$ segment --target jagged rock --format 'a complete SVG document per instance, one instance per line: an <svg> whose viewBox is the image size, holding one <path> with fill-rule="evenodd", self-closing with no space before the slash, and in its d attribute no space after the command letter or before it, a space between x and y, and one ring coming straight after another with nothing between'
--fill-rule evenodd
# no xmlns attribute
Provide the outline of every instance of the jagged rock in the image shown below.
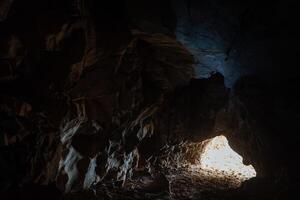
<svg viewBox="0 0 300 200"><path fill-rule="evenodd" d="M13 0L3 0L5 1L1 1L0 4L0 22L5 20L9 12L11 6L13 2Z"/></svg>
<svg viewBox="0 0 300 200"><path fill-rule="evenodd" d="M67 192L74 188L74 182L78 183L80 187L87 188L103 179L113 179L124 182L131 177L132 172L139 162L140 153L137 145L146 138L151 138L155 131L155 126L152 119L164 100L164 95L171 92L176 88L188 83L189 79L193 76L193 70L191 65L193 61L192 57L184 47L173 39L163 35L152 35L139 32L133 32L133 39L112 62L117 61L114 70L101 65L100 58L94 65L92 70L84 69L81 73L86 75L82 79L80 74L77 81L73 79L75 86L69 92L76 109L78 117L66 123L61 131L61 141L67 154L61 157L59 175L68 174L67 180L57 177L63 181ZM111 87L116 80L123 83ZM80 165L80 162L86 163L88 158L90 164ZM133 80L138 80L139 84L134 84ZM102 169L97 174L98 168Z"/></svg>

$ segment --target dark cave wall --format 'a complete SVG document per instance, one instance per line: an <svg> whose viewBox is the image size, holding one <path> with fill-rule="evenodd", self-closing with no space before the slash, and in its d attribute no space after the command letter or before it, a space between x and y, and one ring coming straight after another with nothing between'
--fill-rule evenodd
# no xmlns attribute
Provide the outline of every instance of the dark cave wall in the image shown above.
<svg viewBox="0 0 300 200"><path fill-rule="evenodd" d="M232 87L237 79L244 75L256 75L267 81L272 83L290 79L295 77L296 68L293 66L296 61L295 47L292 46L297 39L296 29L293 24L297 24L297 7L294 1L273 1L272 3L267 1L245 1L241 2L235 1L221 1L217 0L209 1L185 0L172 1L173 7L177 16L177 25L175 33L179 41L183 42L195 56L197 62L196 69L198 77L209 77L210 73L216 71L222 73L225 77L225 82L228 87Z"/></svg>
<svg viewBox="0 0 300 200"><path fill-rule="evenodd" d="M300 109L296 102L300 99L296 95L297 86L299 82L299 74L297 69L298 41L296 26L298 19L298 7L294 1L245 1L241 2L235 1L198 1L194 0L184 1L175 1L171 2L177 16L177 27L175 32L177 39L185 44L195 57L196 61L196 77L209 77L211 72L217 71L224 75L226 86L232 88L231 92L234 96L231 101L235 102L236 97L243 105L240 112L242 116L249 116L244 122L262 139L262 148L266 149L266 159L270 169L278 165L288 166L289 173L294 172L293 159L299 160L299 156L294 151L300 139L293 133L297 128L296 121L299 117L296 110ZM234 113L238 110L238 106L230 112ZM296 177L289 177L296 181ZM288 135L283 138L283 133ZM244 151L240 148L239 152Z"/></svg>
<svg viewBox="0 0 300 200"><path fill-rule="evenodd" d="M145 31L129 21L126 11L126 3L107 2L103 4L98 1L80 1L57 3L48 1L43 3L34 1L26 2L14 1L6 19L2 22L1 59L2 68L8 69L7 73L1 74L1 96L3 100L1 108L1 134L3 151L1 162L7 163L1 171L5 172L10 165L15 166L19 162L25 165L23 173L15 169L3 180L4 189L18 187L14 185L21 181L43 184L54 182L63 191L78 190L89 187L98 178L124 182L136 164L138 154L137 149L143 138L152 136L154 115L174 89L186 85L193 76L193 57L174 37ZM6 149L11 149L13 160L7 161L4 155ZM24 153L17 153L19 147ZM20 126L12 127L13 122ZM97 169L92 166L97 162ZM28 21L33 22L26 27ZM7 101L13 101L12 106ZM27 103L31 109L26 109ZM161 19L161 12L157 19ZM155 25L160 29L162 25Z"/></svg>

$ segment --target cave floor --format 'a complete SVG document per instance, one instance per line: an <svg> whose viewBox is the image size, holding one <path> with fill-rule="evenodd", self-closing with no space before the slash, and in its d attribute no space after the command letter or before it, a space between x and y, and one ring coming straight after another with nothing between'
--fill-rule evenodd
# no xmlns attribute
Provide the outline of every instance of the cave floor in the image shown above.
<svg viewBox="0 0 300 200"><path fill-rule="evenodd" d="M208 172L197 172L184 169L177 169L166 175L166 177L168 183L166 187L164 177L159 177L152 179L147 177L137 180L130 181L124 185L123 189L120 188L111 184L103 184L94 188L93 192L88 192L72 193L67 196L66 199L87 199L104 200L109 199L138 200L147 199L156 200L179 199L177 200L186 199L196 200L201 199L215 200L222 199L245 199L249 200L254 199L270 199L263 194L253 193L245 191L238 187L237 183L232 178L234 177L226 178L212 178Z"/></svg>

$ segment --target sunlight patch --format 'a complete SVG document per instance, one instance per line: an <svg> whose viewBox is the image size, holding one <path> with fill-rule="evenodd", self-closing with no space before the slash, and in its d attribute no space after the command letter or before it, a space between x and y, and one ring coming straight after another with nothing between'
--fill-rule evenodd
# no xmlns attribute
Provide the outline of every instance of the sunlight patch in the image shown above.
<svg viewBox="0 0 300 200"><path fill-rule="evenodd" d="M229 145L226 137L222 135L215 137L211 139L205 140L203 143L203 147L200 156L199 163L195 167L201 169L202 172L207 172L207 175L212 177L229 179L235 182L238 187L242 182L247 180L256 176L256 171L252 165L243 165L243 159L240 155L233 151Z"/></svg>

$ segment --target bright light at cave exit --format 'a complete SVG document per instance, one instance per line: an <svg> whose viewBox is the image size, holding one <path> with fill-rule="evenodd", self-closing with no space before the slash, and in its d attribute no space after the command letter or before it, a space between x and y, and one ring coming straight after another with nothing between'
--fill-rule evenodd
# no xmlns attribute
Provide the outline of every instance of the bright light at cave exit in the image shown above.
<svg viewBox="0 0 300 200"><path fill-rule="evenodd" d="M242 181L247 180L251 178L256 176L256 172L252 165L247 166L243 164L243 158L229 147L228 141L226 137L221 135L205 141L205 145L202 151L200 159L200 167L205 170L206 170L220 174L231 176L233 176Z"/></svg>

